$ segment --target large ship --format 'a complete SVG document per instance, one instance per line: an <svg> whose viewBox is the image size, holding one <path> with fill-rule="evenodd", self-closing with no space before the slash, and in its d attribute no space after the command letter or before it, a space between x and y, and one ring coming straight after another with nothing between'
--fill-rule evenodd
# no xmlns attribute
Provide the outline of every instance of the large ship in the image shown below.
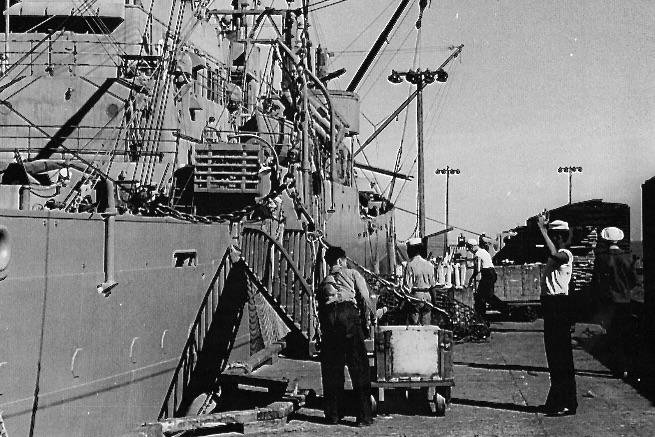
<svg viewBox="0 0 655 437"><path fill-rule="evenodd" d="M200 390L192 381L249 357L290 333L300 340L300 349L309 350L317 332L311 291L321 274L320 253L325 244L342 245L359 264L377 273L391 272L395 265L393 205L368 187L357 187L352 156L359 130L359 104L356 92L329 89L329 80L340 73L327 71L327 50L312 46L308 36L308 1L289 1L279 9L246 0L24 0L3 2L4 22L0 71L0 401L1 423L9 436L89 436L120 435L146 421L181 414ZM242 256L237 273L232 266Z"/></svg>

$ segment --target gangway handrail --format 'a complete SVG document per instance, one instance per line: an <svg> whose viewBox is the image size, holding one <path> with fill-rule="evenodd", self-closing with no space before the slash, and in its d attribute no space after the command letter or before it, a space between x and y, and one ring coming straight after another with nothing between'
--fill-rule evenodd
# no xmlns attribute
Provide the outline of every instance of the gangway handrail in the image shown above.
<svg viewBox="0 0 655 437"><path fill-rule="evenodd" d="M268 241L271 244L278 250L279 250L282 256L289 260L294 260L291 255L278 241L273 238L266 232L256 227L245 225L242 232L251 231L255 233L259 234L265 237ZM305 293L311 294L310 291L311 289L304 276L299 270L295 263L289 263L290 268L294 273L300 282L301 288Z"/></svg>
<svg viewBox="0 0 655 437"><path fill-rule="evenodd" d="M266 231L257 227L245 225L242 229L243 241L243 255L251 281L289 328L301 334L306 342L307 349L301 352L306 355L312 353L312 342L318 330L316 308L314 297L313 279L309 280L303 272L311 271L313 276L315 270L316 252L309 247L311 243L306 239L303 230L285 230L285 235L292 246L291 252Z"/></svg>
<svg viewBox="0 0 655 437"><path fill-rule="evenodd" d="M188 375L184 375L185 380L192 372L197 361L192 362L191 368L186 368L189 355L191 351L195 353L202 348L202 338L197 338L198 328L204 320L206 325L204 328L205 334L212 322L212 314L208 315L205 313L210 297L215 290L216 283L221 274L225 272L226 268L231 267L230 253L234 249L230 246L226 251L208 287L200 306L194 321L190 328L188 337L175 370L158 416L158 420L169 417L175 412L182 400L182 396L177 397L177 386L180 372L183 368ZM175 393L173 408L169 409L170 398ZM192 350L195 346L196 351Z"/></svg>

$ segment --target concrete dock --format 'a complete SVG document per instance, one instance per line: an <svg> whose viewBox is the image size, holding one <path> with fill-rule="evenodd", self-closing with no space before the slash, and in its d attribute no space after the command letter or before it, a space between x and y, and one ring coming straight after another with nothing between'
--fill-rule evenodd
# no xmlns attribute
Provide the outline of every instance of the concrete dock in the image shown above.
<svg viewBox="0 0 655 437"><path fill-rule="evenodd" d="M399 402L398 412L378 416L372 427L354 428L354 417L346 417L342 424L330 426L322 424L322 412L318 403L304 407L291 417L287 425L275 433L300 437L322 435L341 436L559 436L652 436L655 431L655 398L648 396L637 383L630 384L613 376L604 364L601 328L596 325L577 324L573 335L575 365L579 407L576 415L556 418L544 416L537 408L544 403L549 387L549 381L543 343L542 320L531 322L497 322L492 324L493 332L489 342L459 344L455 346L455 386L452 393L453 400L444 417L434 417L420 407L420 401L410 399ZM301 389L315 389L320 401L320 364L314 361L299 361L282 359L274 366L261 368L257 373L286 377Z"/></svg>

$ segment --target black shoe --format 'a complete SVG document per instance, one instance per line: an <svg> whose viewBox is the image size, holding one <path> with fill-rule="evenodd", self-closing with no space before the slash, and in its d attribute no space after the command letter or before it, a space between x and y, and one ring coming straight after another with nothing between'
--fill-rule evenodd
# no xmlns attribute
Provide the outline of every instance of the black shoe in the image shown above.
<svg viewBox="0 0 655 437"><path fill-rule="evenodd" d="M356 425L358 427L367 427L372 425L373 424L373 420L371 419L369 420L357 420Z"/></svg>
<svg viewBox="0 0 655 437"><path fill-rule="evenodd" d="M335 425L339 424L340 420L338 417L326 417L325 419L325 423L329 425Z"/></svg>
<svg viewBox="0 0 655 437"><path fill-rule="evenodd" d="M547 416L552 417L561 417L565 416L574 415L576 414L576 408L573 408L563 407L554 411L550 411L546 413Z"/></svg>

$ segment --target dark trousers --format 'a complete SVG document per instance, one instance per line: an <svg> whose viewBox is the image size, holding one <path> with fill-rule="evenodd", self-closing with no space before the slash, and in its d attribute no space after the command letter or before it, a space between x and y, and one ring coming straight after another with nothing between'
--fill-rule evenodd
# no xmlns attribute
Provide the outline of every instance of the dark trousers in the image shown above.
<svg viewBox="0 0 655 437"><path fill-rule="evenodd" d="M558 410L562 408L577 409L577 403L575 373L572 352L570 326L571 328L570 300L568 296L561 295L555 296L542 296L541 301L544 324L544 339L546 356L550 375L551 385L545 405L548 410Z"/></svg>
<svg viewBox="0 0 655 437"><path fill-rule="evenodd" d="M481 270L481 278L478 284L478 287L474 296L474 308L476 313L484 318L486 313L487 303L494 309L502 312L506 310L506 304L495 295L494 290L497 275L493 268L486 268Z"/></svg>
<svg viewBox="0 0 655 437"><path fill-rule="evenodd" d="M357 419L361 421L372 421L370 373L359 313L354 305L350 303L336 303L320 309L320 323L322 334L322 343L320 356L321 364L325 419L329 421L337 421L340 416L340 404L343 400L344 394L344 364L347 365L358 406Z"/></svg>
<svg viewBox="0 0 655 437"><path fill-rule="evenodd" d="M431 308L424 303L416 302L407 302L407 325L431 325ZM412 292L411 296L418 299L422 299L429 303L432 301L432 296L429 290L417 291Z"/></svg>
<svg viewBox="0 0 655 437"><path fill-rule="evenodd" d="M636 347L635 346L638 333L637 326L638 322L637 317L633 315L632 308L630 303L614 303L609 306L610 322L607 332L607 336L611 362L610 365L612 372L620 376L626 371L632 370L634 364L632 361L635 354Z"/></svg>

